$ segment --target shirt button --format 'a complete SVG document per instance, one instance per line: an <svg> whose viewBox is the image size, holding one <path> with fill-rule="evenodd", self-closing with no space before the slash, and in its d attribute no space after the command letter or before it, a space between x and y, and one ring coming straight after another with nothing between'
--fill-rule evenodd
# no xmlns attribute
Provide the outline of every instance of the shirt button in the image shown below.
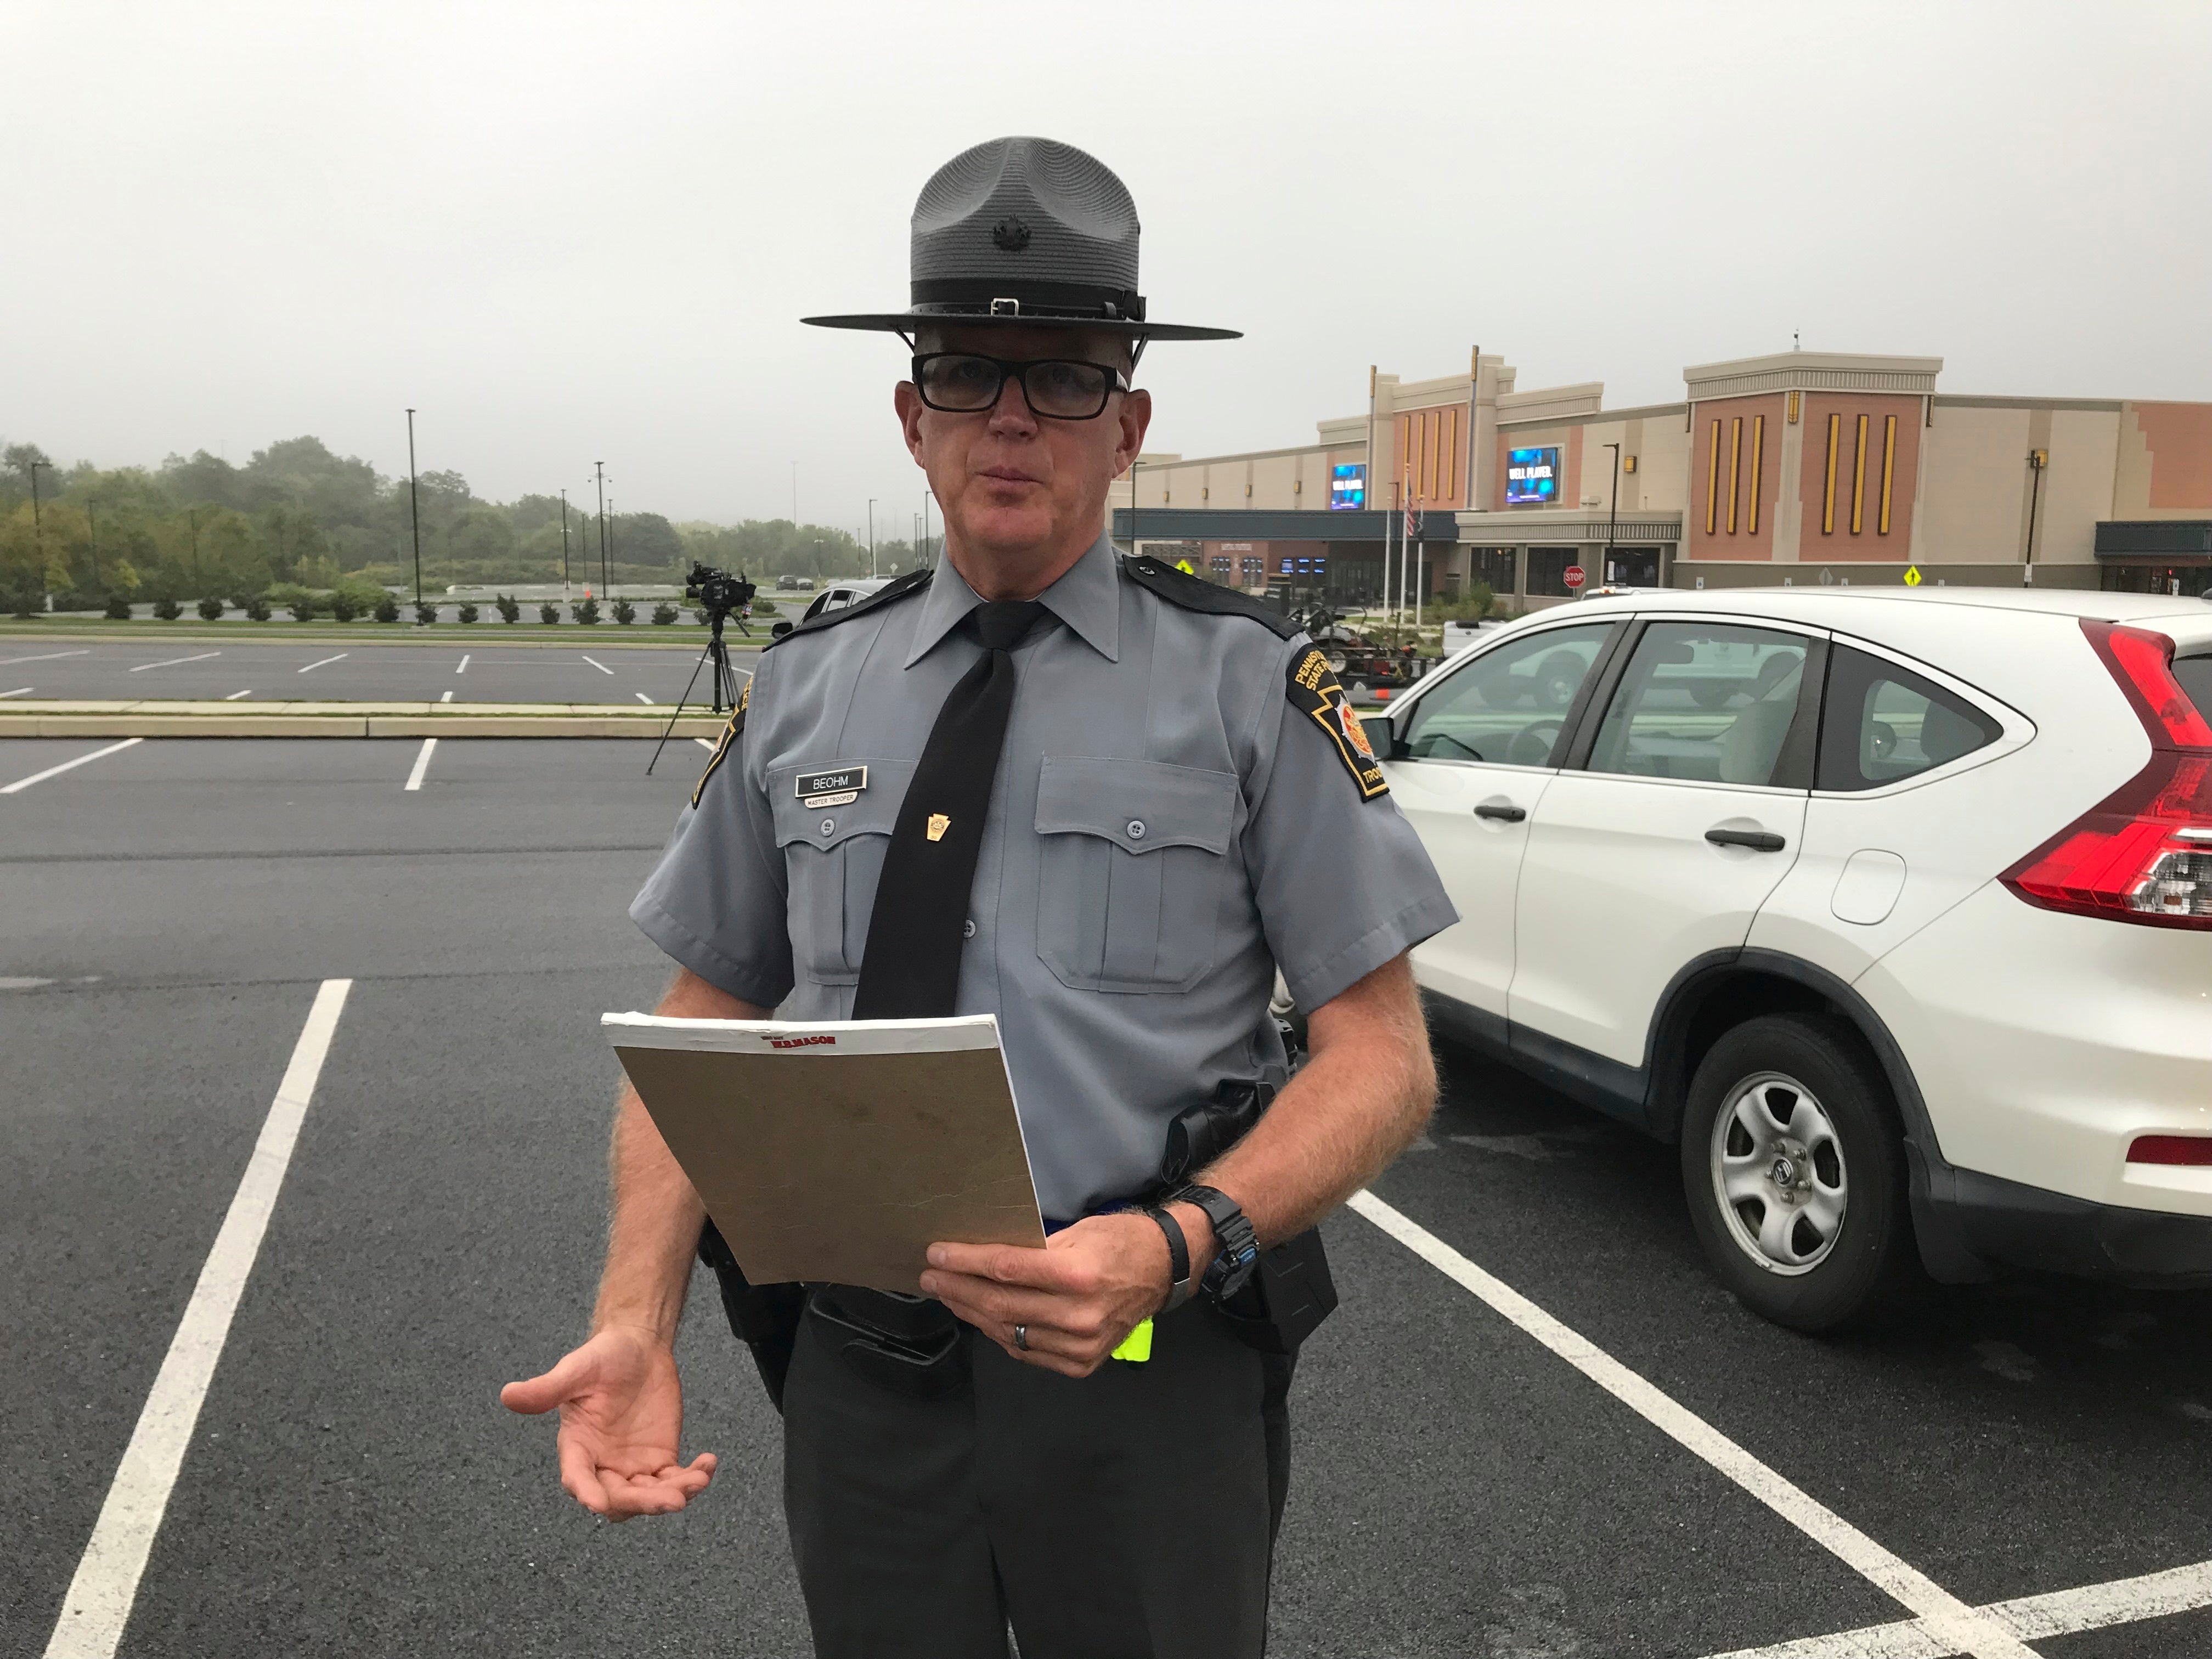
<svg viewBox="0 0 2212 1659"><path fill-rule="evenodd" d="M972 939L976 933L976 925L971 919L963 922L963 939Z"/></svg>
<svg viewBox="0 0 2212 1659"><path fill-rule="evenodd" d="M819 832L825 838L832 835L836 828L836 820L825 817L820 823Z"/></svg>
<svg viewBox="0 0 2212 1659"><path fill-rule="evenodd" d="M1126 834L1131 841L1141 841L1146 834L1146 825L1140 820L1131 820L1126 826Z"/></svg>

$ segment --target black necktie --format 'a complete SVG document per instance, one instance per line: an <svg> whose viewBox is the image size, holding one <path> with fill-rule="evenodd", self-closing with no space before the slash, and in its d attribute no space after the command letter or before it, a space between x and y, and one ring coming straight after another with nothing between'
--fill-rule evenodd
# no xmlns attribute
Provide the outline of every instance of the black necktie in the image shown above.
<svg viewBox="0 0 2212 1659"><path fill-rule="evenodd" d="M984 647L983 655L950 691L933 726L897 816L875 896L853 1012L854 1019L946 1017L954 1012L963 944L990 797L1009 718L1017 675L1010 652L1046 610L1034 601L983 603L965 620Z"/></svg>

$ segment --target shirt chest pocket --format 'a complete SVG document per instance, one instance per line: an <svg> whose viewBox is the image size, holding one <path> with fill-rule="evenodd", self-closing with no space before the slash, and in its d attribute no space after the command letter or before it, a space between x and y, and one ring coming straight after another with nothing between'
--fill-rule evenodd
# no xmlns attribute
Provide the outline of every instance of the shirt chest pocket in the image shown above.
<svg viewBox="0 0 2212 1659"><path fill-rule="evenodd" d="M795 968L807 979L823 984L855 984L861 966L873 901L897 811L914 770L914 762L868 759L775 769L769 775L776 842L785 859L788 889L788 923ZM836 791L828 799L850 793L853 799L810 806L796 789L801 778L824 782L826 774L856 774L865 767L866 788Z"/></svg>
<svg viewBox="0 0 2212 1659"><path fill-rule="evenodd" d="M1042 840L1037 919L1038 954L1057 979L1072 988L1127 994L1188 990L1214 964L1239 789L1236 775L1143 761L1048 757L1042 761L1035 828Z"/></svg>

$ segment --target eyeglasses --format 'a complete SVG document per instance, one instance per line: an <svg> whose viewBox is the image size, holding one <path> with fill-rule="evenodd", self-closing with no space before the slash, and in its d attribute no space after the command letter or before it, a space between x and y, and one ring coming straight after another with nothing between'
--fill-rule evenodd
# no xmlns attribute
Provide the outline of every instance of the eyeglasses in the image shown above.
<svg viewBox="0 0 2212 1659"><path fill-rule="evenodd" d="M1008 377L1018 378L1030 413L1040 417L1071 421L1093 419L1103 412L1113 392L1129 390L1129 380L1117 368L1075 360L1006 360L968 353L939 352L916 356L913 361L913 378L925 406L944 412L982 412L995 406Z"/></svg>

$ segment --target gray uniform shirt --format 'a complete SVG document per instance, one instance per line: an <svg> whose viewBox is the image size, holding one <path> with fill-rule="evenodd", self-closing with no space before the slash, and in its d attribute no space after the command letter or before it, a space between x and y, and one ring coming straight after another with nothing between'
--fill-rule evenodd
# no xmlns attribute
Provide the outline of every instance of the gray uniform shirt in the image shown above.
<svg viewBox="0 0 2212 1659"><path fill-rule="evenodd" d="M957 1012L997 1016L1044 1215L1065 1222L1134 1194L1156 1178L1169 1121L1225 1079L1282 1079L1286 1058L1267 1009L1278 964L1298 1006L1311 1011L1457 918L1425 851L1387 793L1365 799L1337 743L1287 695L1287 675L1311 647L1248 617L1205 614L1169 602L1130 578L1103 538L1040 598L1053 616L1014 651L1018 686L980 854L957 991ZM981 650L957 625L981 600L948 562L923 590L765 652L750 684L744 726L709 774L630 915L671 957L729 994L797 1021L849 1018L884 851L903 793L942 702ZM811 775L866 769L866 786L849 803L809 807L800 787L848 781Z"/></svg>

